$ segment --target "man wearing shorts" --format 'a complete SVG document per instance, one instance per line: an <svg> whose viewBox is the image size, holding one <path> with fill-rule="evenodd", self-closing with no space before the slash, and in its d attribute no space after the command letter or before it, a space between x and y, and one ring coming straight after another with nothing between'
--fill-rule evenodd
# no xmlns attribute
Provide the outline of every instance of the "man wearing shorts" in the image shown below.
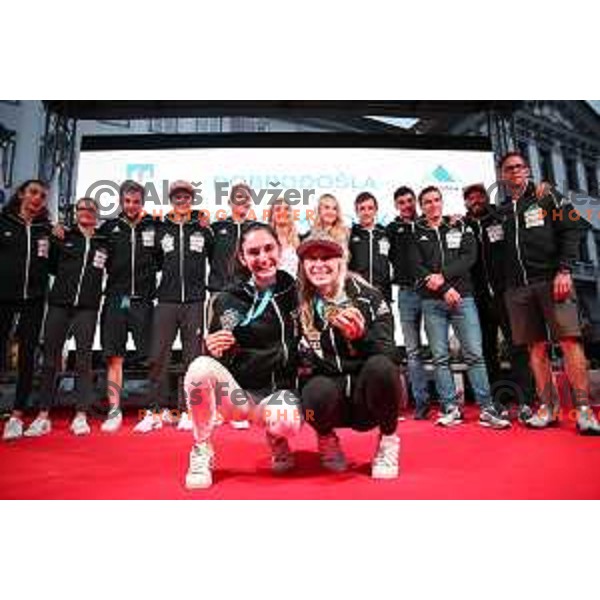
<svg viewBox="0 0 600 600"><path fill-rule="evenodd" d="M147 358L149 354L150 338L158 261L157 224L150 215L144 216L144 187L133 181L125 181L120 188L120 200L122 211L119 217L104 222L98 233L106 238L109 255L107 266L108 277L101 321L101 339L103 351L107 361L107 391L110 408L108 417L101 427L103 432L114 432L120 428L122 421L120 405L120 393L123 381L123 368L128 332L132 334L138 358Z"/></svg>
<svg viewBox="0 0 600 600"><path fill-rule="evenodd" d="M581 233L582 229L572 204L550 189L546 194L538 198L535 186L530 180L530 169L524 157L519 152L510 152L503 157L500 164L502 183L507 186L509 199L500 207L505 216L504 227L506 242L505 267L506 287L505 300L510 319L514 345L528 345L530 365L534 376L540 404L538 412L525 422L532 428L544 428L558 422L559 400L553 381L548 351L548 334L561 345L566 374L572 388L577 414L577 430L583 434L600 435L600 426L590 406L590 392L586 358L583 350L577 304L570 267L578 258Z"/></svg>

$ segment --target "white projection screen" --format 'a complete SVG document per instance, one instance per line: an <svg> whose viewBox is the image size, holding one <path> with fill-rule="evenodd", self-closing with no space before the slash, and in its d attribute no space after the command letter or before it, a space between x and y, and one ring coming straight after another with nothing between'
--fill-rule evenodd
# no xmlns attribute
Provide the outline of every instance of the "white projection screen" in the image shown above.
<svg viewBox="0 0 600 600"><path fill-rule="evenodd" d="M133 179L145 185L147 190L146 210L149 214L168 213L167 189L169 183L177 179L192 181L200 191L201 201L195 207L209 212L211 220L223 218L229 213L226 197L228 186L242 181L248 183L255 191L254 217L263 221L271 199L290 190L298 190L299 197L294 200L299 232L307 231L318 199L325 192L333 194L340 200L347 225L352 225L354 214L354 199L360 192L369 191L379 200L379 223L385 224L394 218L393 193L400 185L407 185L418 193L424 186L435 185L442 190L446 214L464 214L462 190L467 184L482 183L489 188L496 180L493 154L487 141L480 138L464 138L460 141L452 140L452 147L436 147L438 140L419 139L419 147L397 147L404 142L393 141L394 147L382 147L380 136L353 136L345 138L343 147L328 147L326 139L334 139L331 135L299 134L296 138L303 143L294 147L295 134L288 134L283 146L269 145L269 136L251 135L252 143L244 146L244 137L229 136L226 147L219 147L219 136L212 136L211 144L190 148L140 148L145 140L136 140L136 148L120 149L118 136L112 136L109 144L96 137L93 144L85 144L80 156L77 172L77 197L91 195L98 198L102 206L101 214L106 214L110 207L116 206L118 185L126 179ZM400 327L396 327L398 344L402 343Z"/></svg>
<svg viewBox="0 0 600 600"><path fill-rule="evenodd" d="M463 214L462 187L472 183L484 183L488 188L496 179L492 152L472 150L349 148L215 148L83 151L80 156L77 180L77 196L98 195L103 207L112 206L117 192L104 181L118 184L126 179L134 179L147 186L148 199L145 207L148 213L168 210L165 189L169 181L185 179L198 185L202 200L195 206L209 212L211 220L224 217L228 208L225 195L230 184L245 181L256 191L254 211L257 219L261 220L278 190L292 197L300 231L307 229L319 196L326 192L334 194L341 202L347 224L352 224L354 199L360 192L369 191L377 198L380 206L379 221L384 224L394 219L393 192L399 185L408 185L417 192L427 185L436 185L443 191L446 213ZM293 196L288 190L299 190Z"/></svg>

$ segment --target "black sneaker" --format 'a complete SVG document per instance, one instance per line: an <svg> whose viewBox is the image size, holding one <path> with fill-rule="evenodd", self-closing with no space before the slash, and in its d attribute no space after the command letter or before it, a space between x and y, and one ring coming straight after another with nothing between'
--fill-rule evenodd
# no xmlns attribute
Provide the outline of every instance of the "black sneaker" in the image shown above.
<svg viewBox="0 0 600 600"><path fill-rule="evenodd" d="M518 414L518 419L521 424L526 425L529 420L533 417L533 411L530 405L524 404L519 407Z"/></svg>
<svg viewBox="0 0 600 600"><path fill-rule="evenodd" d="M481 426L488 427L495 429L506 429L511 427L510 419L504 418L494 406L491 405L481 409L480 413L479 422Z"/></svg>
<svg viewBox="0 0 600 600"><path fill-rule="evenodd" d="M414 419L417 420L428 420L430 409L430 408L429 404L423 404L425 405L418 406L415 411L414 415Z"/></svg>
<svg viewBox="0 0 600 600"><path fill-rule="evenodd" d="M505 420L510 420L510 413L509 408L505 406L502 403L498 402L495 405L495 410L496 412L500 417L501 418Z"/></svg>

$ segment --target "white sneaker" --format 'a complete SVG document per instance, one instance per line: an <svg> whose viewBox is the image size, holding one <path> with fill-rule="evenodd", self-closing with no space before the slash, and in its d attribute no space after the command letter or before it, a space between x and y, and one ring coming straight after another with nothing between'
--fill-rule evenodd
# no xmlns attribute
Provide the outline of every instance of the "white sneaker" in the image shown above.
<svg viewBox="0 0 600 600"><path fill-rule="evenodd" d="M232 420L230 423L232 428L236 429L237 430L245 430L249 429L250 425L248 420Z"/></svg>
<svg viewBox="0 0 600 600"><path fill-rule="evenodd" d="M177 425L177 431L193 431L193 424L187 412L182 412L179 421Z"/></svg>
<svg viewBox="0 0 600 600"><path fill-rule="evenodd" d="M194 445L190 453L189 466L186 476L185 485L187 489L202 489L209 488L212 484L212 473L213 451L211 445L207 442Z"/></svg>
<svg viewBox="0 0 600 600"><path fill-rule="evenodd" d="M6 423L4 427L3 434L3 440L8 441L15 440L23 436L23 429L24 423L20 418L16 417L11 417Z"/></svg>
<svg viewBox="0 0 600 600"><path fill-rule="evenodd" d="M288 442L286 438L281 436L277 436L267 432L266 436L272 453L272 471L276 474L283 474L293 469L295 465L294 457L290 450Z"/></svg>
<svg viewBox="0 0 600 600"><path fill-rule="evenodd" d="M74 435L79 436L90 435L91 429L87 421L86 415L76 415L72 422L70 426L71 431Z"/></svg>
<svg viewBox="0 0 600 600"><path fill-rule="evenodd" d="M451 427L456 425L462 423L462 414L458 406L452 405L443 410L435 424L446 427Z"/></svg>
<svg viewBox="0 0 600 600"><path fill-rule="evenodd" d="M147 410L144 417L139 421L133 429L134 433L148 433L154 430L162 429L163 422L161 416L161 415L155 413L150 410Z"/></svg>
<svg viewBox="0 0 600 600"><path fill-rule="evenodd" d="M160 416L161 420L164 424L173 425L176 423L176 419L174 419L172 414L170 410L165 408L162 412Z"/></svg>
<svg viewBox="0 0 600 600"><path fill-rule="evenodd" d="M51 423L48 417L37 417L30 425L24 433L23 435L26 437L40 437L47 434L51 432Z"/></svg>
<svg viewBox="0 0 600 600"><path fill-rule="evenodd" d="M106 420L102 423L101 427L101 431L105 433L114 433L121 427L123 419L122 411L118 408L114 409L111 409L108 415Z"/></svg>
<svg viewBox="0 0 600 600"><path fill-rule="evenodd" d="M400 444L399 436L393 435L381 436L376 454L372 463L372 478L377 479L394 479L398 477L398 463Z"/></svg>

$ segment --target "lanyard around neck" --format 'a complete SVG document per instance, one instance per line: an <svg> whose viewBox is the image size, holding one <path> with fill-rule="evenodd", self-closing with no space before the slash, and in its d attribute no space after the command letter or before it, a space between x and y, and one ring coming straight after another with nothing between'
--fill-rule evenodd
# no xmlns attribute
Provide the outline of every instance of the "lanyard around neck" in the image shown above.
<svg viewBox="0 0 600 600"><path fill-rule="evenodd" d="M253 303L250 309L240 324L240 326L246 326L260 317L265 311L267 306L274 296L273 288L269 287L263 292L258 294L255 298ZM258 305L255 302L260 298Z"/></svg>

